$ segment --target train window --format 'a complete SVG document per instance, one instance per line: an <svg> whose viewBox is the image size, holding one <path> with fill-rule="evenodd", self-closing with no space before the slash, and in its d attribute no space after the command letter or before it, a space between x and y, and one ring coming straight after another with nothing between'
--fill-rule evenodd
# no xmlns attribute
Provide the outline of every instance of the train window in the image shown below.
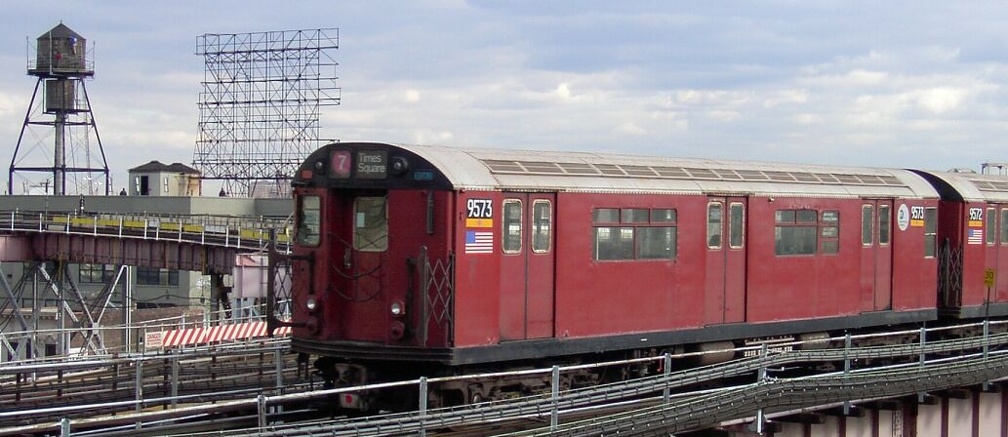
<svg viewBox="0 0 1008 437"><path fill-rule="evenodd" d="M995 228L996 224L995 209L993 208L987 208L986 213L985 221L985 225L986 243L989 245L994 245L996 238L996 232Z"/></svg>
<svg viewBox="0 0 1008 437"><path fill-rule="evenodd" d="M717 249L721 247L722 227L722 204L717 202L708 204L707 223L707 236L708 248L713 249Z"/></svg>
<svg viewBox="0 0 1008 437"><path fill-rule="evenodd" d="M814 210L777 210L775 214L775 251L777 255L806 255L815 254L817 249L818 212Z"/></svg>
<svg viewBox="0 0 1008 437"><path fill-rule="evenodd" d="M1000 244L1008 244L1008 209L1000 209Z"/></svg>
<svg viewBox="0 0 1008 437"><path fill-rule="evenodd" d="M520 253L522 245L522 208L521 201L516 199L507 199L503 201L503 217L502 221L503 231L503 240L502 245L504 253Z"/></svg>
<svg viewBox="0 0 1008 437"><path fill-rule="evenodd" d="M313 195L307 195L300 197L298 213L298 225L296 239L298 243L304 246L318 246L320 243L320 223L321 219L320 210L320 197Z"/></svg>
<svg viewBox="0 0 1008 437"><path fill-rule="evenodd" d="M924 225L925 249L925 257L931 258L935 256L936 248L937 211L937 207L925 208Z"/></svg>
<svg viewBox="0 0 1008 437"><path fill-rule="evenodd" d="M545 253L550 251L551 243L551 234L552 228L551 224L552 216L552 211L551 202L547 200L535 200L533 203L532 234L533 232L532 251L535 253Z"/></svg>
<svg viewBox="0 0 1008 437"><path fill-rule="evenodd" d="M598 208L593 210L593 223L619 223L620 215L620 210L615 208Z"/></svg>
<svg viewBox="0 0 1008 437"><path fill-rule="evenodd" d="M874 229L873 227L874 223L874 207L871 205L862 205L862 245L869 246L873 243Z"/></svg>
<svg viewBox="0 0 1008 437"><path fill-rule="evenodd" d="M652 209L651 212L651 223L672 223L676 222L677 214L675 209Z"/></svg>
<svg viewBox="0 0 1008 437"><path fill-rule="evenodd" d="M742 203L730 203L730 213L729 246L736 249L743 247L744 235L744 211Z"/></svg>
<svg viewBox="0 0 1008 437"><path fill-rule="evenodd" d="M594 258L597 260L626 260L633 259L634 253L634 227L596 227L594 230L595 237L593 246Z"/></svg>
<svg viewBox="0 0 1008 437"><path fill-rule="evenodd" d="M658 208L654 209L636 208L598 208L593 211L593 219L595 226L593 230L593 259L598 260L666 260L675 259L677 252L677 213L675 209ZM620 220L621 225L617 226L610 221L614 219Z"/></svg>
<svg viewBox="0 0 1008 437"><path fill-rule="evenodd" d="M388 244L387 199L383 197L357 197L354 202L354 227L353 244L355 250L366 252L382 252L387 250Z"/></svg>
<svg viewBox="0 0 1008 437"><path fill-rule="evenodd" d="M838 253L839 229L839 211L835 210L822 211L820 225L821 253L826 254L834 254Z"/></svg>
<svg viewBox="0 0 1008 437"><path fill-rule="evenodd" d="M879 245L886 245L890 243L891 231L891 226L890 205L879 205L878 208L879 232Z"/></svg>
<svg viewBox="0 0 1008 437"><path fill-rule="evenodd" d="M634 209L626 208L621 210L621 223L648 223L649 219L649 209Z"/></svg>
<svg viewBox="0 0 1008 437"><path fill-rule="evenodd" d="M641 259L674 259L676 254L676 227L670 226L664 226L660 227L640 227L636 229L637 245L636 258Z"/></svg>

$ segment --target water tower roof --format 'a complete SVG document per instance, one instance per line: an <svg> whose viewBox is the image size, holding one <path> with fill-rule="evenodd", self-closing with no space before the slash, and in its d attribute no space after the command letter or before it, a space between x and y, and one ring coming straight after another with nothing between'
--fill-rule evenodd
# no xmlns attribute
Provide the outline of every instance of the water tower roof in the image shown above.
<svg viewBox="0 0 1008 437"><path fill-rule="evenodd" d="M41 35L38 39L51 38L69 38L71 37L79 39L83 39L83 37L72 30L61 22L56 26L49 31Z"/></svg>

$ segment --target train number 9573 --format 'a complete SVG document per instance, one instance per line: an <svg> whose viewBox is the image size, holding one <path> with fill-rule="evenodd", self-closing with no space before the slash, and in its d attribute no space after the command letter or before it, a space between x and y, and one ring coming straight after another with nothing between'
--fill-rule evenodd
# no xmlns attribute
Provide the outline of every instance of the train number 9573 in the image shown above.
<svg viewBox="0 0 1008 437"><path fill-rule="evenodd" d="M467 218L492 218L493 212L492 201L489 199L467 199Z"/></svg>

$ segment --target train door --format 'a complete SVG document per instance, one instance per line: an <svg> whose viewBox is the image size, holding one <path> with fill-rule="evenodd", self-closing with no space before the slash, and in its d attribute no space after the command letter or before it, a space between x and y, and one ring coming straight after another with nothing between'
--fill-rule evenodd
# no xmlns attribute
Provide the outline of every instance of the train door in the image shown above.
<svg viewBox="0 0 1008 437"><path fill-rule="evenodd" d="M999 302L1003 301L1004 280L998 277L997 272L1005 272L1008 267L1008 257L1004 250L1006 231L1005 226L1008 219L1008 209L1003 205L992 205L986 209L984 218L985 230L985 241L987 248L985 272L985 278L988 271L994 273L994 284L988 288L985 282L985 302Z"/></svg>
<svg viewBox="0 0 1008 437"><path fill-rule="evenodd" d="M1008 205L1000 205L998 221L997 255L997 260L994 280L995 284L991 301L1002 302L1008 300L1008 291L1006 285L1008 282L1005 278L1005 272L1008 272Z"/></svg>
<svg viewBox="0 0 1008 437"><path fill-rule="evenodd" d="M891 199L869 199L862 202L862 233L861 280L862 298L861 307L862 311L875 311L891 309L892 305L892 223L893 203Z"/></svg>
<svg viewBox="0 0 1008 437"><path fill-rule="evenodd" d="M747 197L710 197L708 201L706 212L706 236L707 254L705 308L705 323L733 323L745 321L746 256L745 243Z"/></svg>
<svg viewBox="0 0 1008 437"><path fill-rule="evenodd" d="M500 336L502 340L513 340L552 337L554 333L554 270L555 262L554 243L555 193L505 193L502 205L502 255L500 298Z"/></svg>

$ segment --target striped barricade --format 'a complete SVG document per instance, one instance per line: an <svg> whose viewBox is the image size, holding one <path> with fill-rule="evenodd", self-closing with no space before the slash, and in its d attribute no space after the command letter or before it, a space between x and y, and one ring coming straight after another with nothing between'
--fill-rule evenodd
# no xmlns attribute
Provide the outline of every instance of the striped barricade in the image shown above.
<svg viewBox="0 0 1008 437"><path fill-rule="evenodd" d="M264 320L255 322L249 322L228 324L205 327L198 327L164 331L160 331L160 348L165 349L186 346L204 345L216 343L240 341L268 337L267 324ZM281 327L274 330L274 336L281 337L290 335L291 327ZM148 345L149 350L155 345Z"/></svg>

